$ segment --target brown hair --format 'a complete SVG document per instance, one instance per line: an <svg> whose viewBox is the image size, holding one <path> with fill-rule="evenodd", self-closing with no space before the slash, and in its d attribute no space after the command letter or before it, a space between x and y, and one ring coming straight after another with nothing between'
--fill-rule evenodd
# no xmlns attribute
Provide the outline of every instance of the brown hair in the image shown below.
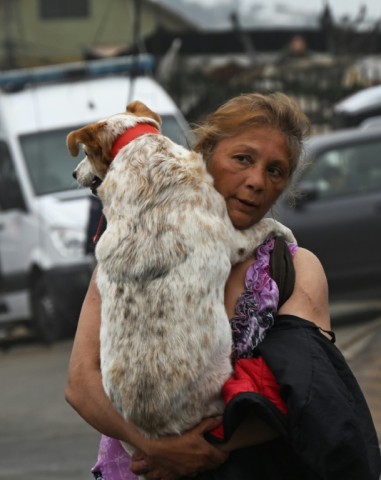
<svg viewBox="0 0 381 480"><path fill-rule="evenodd" d="M297 167L302 148L303 139L309 133L310 122L295 101L281 93L277 92L266 95L257 93L243 94L233 98L225 103L214 112L208 115L194 130L196 141L193 148L204 155L206 162L211 157L217 144L221 139L233 136L239 133L244 129L253 125L268 126L281 132L287 137L288 153L291 175Z"/></svg>

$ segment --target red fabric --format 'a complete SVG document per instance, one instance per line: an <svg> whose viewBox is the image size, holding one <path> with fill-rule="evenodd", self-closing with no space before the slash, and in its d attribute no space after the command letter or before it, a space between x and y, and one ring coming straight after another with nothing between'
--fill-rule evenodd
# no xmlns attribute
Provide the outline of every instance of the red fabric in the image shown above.
<svg viewBox="0 0 381 480"><path fill-rule="evenodd" d="M151 125L146 123L140 123L132 127L127 130L117 138L112 147L111 152L111 159L113 160L121 149L133 140L145 134L158 134L160 133L158 129Z"/></svg>
<svg viewBox="0 0 381 480"><path fill-rule="evenodd" d="M257 358L241 359L236 361L233 376L228 379L223 388L223 395L225 404L227 404L237 395L241 393L256 393L262 395L272 402L281 412L287 415L287 407L280 395L280 387L276 380L274 375L262 357L255 357ZM210 432L214 435L222 440L224 436L223 429L223 424Z"/></svg>
<svg viewBox="0 0 381 480"><path fill-rule="evenodd" d="M99 221L95 235L93 237L93 242L95 245L98 241L101 235L101 231L104 223L105 221L105 217L102 211Z"/></svg>
<svg viewBox="0 0 381 480"><path fill-rule="evenodd" d="M226 404L237 394L243 392L253 392L261 394L269 399L282 413L287 414L287 408L285 403L280 396L280 388L276 380L274 375L262 357L258 357L247 359L241 359L235 362L234 376L229 379L225 384L223 388L223 392L224 400Z"/></svg>

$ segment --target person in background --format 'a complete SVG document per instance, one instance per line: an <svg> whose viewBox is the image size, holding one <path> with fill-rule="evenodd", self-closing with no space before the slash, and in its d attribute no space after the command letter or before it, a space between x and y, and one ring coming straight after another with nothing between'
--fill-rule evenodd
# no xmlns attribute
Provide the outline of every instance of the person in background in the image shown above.
<svg viewBox="0 0 381 480"><path fill-rule="evenodd" d="M133 424L124 421L114 409L103 389L101 380L99 336L100 324L100 299L95 280L95 271L82 308L69 366L66 399L89 424L102 433L98 459L92 471L96 479L113 480L131 480L142 474L147 479L173 480L185 477L228 480L279 480L334 480L343 479L379 480L380 456L377 439L368 408L355 379L333 342L328 307L328 285L322 265L314 254L295 244L286 245L280 258L272 265L277 239L269 237L246 262L233 266L226 285L225 306L232 325L234 374L226 383L222 391L226 405L223 419L209 418L180 436L149 439L142 436ZM281 93L263 94L251 93L234 97L211 114L195 129L196 141L194 149L202 153L217 190L225 199L229 216L236 229L248 229L266 216L289 184L297 168L303 141L309 130L309 120L290 98ZM131 460L121 445L120 440L136 446L137 452ZM274 272L277 268L284 273L276 281Z"/></svg>

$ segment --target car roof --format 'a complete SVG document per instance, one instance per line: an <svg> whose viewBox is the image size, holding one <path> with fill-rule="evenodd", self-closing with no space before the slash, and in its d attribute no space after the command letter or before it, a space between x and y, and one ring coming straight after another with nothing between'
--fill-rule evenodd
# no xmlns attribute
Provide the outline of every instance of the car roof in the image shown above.
<svg viewBox="0 0 381 480"><path fill-rule="evenodd" d="M381 106L381 86L379 85L361 90L345 98L335 105L334 109L336 113L357 114L368 110L372 110L376 105Z"/></svg>
<svg viewBox="0 0 381 480"><path fill-rule="evenodd" d="M377 115L379 116L373 116L368 118L361 122L360 127L360 128L364 129L369 128L380 127L381 129L381 115Z"/></svg>
<svg viewBox="0 0 381 480"><path fill-rule="evenodd" d="M349 128L311 136L306 140L305 147L307 154L314 156L332 148L338 147L338 148L380 139L381 141L381 124L375 125L370 128L365 129L361 128Z"/></svg>

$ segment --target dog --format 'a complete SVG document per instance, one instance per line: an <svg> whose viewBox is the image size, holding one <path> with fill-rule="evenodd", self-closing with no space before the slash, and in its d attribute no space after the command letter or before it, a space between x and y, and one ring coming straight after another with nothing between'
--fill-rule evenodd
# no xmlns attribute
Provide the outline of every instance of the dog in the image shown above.
<svg viewBox="0 0 381 480"><path fill-rule="evenodd" d="M224 304L224 287L232 266L248 258L269 234L283 235L288 241L296 241L291 231L273 219L265 218L250 229L241 231L234 228L228 215L224 198L215 189L202 155L178 145L160 133L160 117L141 102L135 101L128 105L126 111L71 132L67 138L67 147L72 156L78 156L81 144L86 157L77 165L74 175L81 186L91 187L95 177L102 179L97 191L103 204L108 226L97 244L95 252L98 266L96 278L102 301L100 340L101 369L104 388L115 407L125 419L133 423L146 437L180 434L199 423L204 418L220 415L224 408L221 392L222 385L232 374L232 335Z"/></svg>

